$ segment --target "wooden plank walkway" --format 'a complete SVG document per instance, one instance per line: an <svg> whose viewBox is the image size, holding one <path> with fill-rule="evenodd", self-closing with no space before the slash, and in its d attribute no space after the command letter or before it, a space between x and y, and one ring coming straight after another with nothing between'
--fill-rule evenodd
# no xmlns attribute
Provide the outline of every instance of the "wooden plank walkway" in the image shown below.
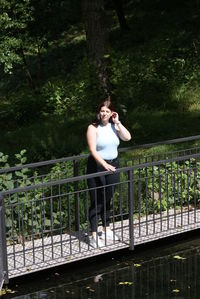
<svg viewBox="0 0 200 299"><path fill-rule="evenodd" d="M115 232L120 236L121 240L119 241L110 241L103 247L99 249L95 249L89 246L89 237L83 231L80 237L75 232L74 235L64 234L56 236L51 236L44 238L25 242L24 244L15 244L7 246L9 279L49 268L96 256L110 252L126 248L129 248L130 237L129 236L129 220L126 220L115 223ZM182 211L182 213L172 210L159 214L146 216L135 221L136 227L134 227L134 246L145 243L190 231L200 228L200 210L190 210Z"/></svg>

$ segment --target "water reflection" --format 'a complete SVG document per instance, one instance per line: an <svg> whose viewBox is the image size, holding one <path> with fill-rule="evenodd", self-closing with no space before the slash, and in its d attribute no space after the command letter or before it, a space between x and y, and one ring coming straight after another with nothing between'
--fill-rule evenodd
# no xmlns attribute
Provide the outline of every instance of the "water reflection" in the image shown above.
<svg viewBox="0 0 200 299"><path fill-rule="evenodd" d="M26 299L39 299L43 298L54 299L67 298L88 299L99 298L108 299L112 298L117 299L129 299L158 298L160 299L171 298L181 299L180 298L190 299L200 298L198 294L200 290L200 245L200 239L195 241L195 244L191 243L189 247L183 249L178 251L172 251L172 249L168 249L159 248L142 256L134 256L134 258L117 262L111 266L105 267L101 273L96 273L95 268L92 274L86 276L80 273L77 281L69 282L69 277L67 278L68 282L64 283L62 278L62 283L55 287L51 287L47 289L21 296L16 296L11 298Z"/></svg>

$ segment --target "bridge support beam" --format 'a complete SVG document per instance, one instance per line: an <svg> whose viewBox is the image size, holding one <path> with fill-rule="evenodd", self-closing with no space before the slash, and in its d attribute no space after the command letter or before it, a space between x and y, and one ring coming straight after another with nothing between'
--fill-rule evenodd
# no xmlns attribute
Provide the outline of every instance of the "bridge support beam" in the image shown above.
<svg viewBox="0 0 200 299"><path fill-rule="evenodd" d="M4 283L8 284L7 283L9 282L8 277L8 272L7 255L6 238L6 234L5 215L5 210L4 199L2 195L0 193L0 291L2 288Z"/></svg>
<svg viewBox="0 0 200 299"><path fill-rule="evenodd" d="M129 170L128 173L128 192L129 210L129 232L130 246L130 250L134 250L134 230L133 213L134 197L133 186L134 182L133 181L133 170Z"/></svg>

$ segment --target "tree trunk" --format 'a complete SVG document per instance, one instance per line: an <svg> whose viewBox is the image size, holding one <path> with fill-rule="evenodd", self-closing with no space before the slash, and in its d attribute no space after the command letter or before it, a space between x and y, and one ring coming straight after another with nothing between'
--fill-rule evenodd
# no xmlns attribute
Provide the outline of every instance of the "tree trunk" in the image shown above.
<svg viewBox="0 0 200 299"><path fill-rule="evenodd" d="M117 12L118 18L120 25L120 27L122 31L130 29L129 28L127 24L123 9L123 7L121 1L122 0L113 0L116 12Z"/></svg>
<svg viewBox="0 0 200 299"><path fill-rule="evenodd" d="M107 70L107 63L108 59L104 55L108 53L107 48L107 40L108 42L107 34L107 30L105 14L104 5L104 0L83 0L83 11L85 19L86 33L87 45L88 57L90 61L94 64L99 78L100 79L100 83L106 93L109 95L111 91L111 87L109 81Z"/></svg>
<svg viewBox="0 0 200 299"><path fill-rule="evenodd" d="M28 83L32 90L33 88L34 90L35 85L34 87L34 83L29 69L26 59L23 48L21 46L21 53L24 65L25 70Z"/></svg>
<svg viewBox="0 0 200 299"><path fill-rule="evenodd" d="M42 66L42 62L41 53L42 43L41 45L38 41L37 44L37 86L41 86L41 83L43 78L42 69L43 71Z"/></svg>

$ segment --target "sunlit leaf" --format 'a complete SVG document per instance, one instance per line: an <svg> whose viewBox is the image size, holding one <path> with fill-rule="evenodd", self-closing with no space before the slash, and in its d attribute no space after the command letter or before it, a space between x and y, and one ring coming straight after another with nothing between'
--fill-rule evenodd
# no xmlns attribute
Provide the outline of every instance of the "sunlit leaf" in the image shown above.
<svg viewBox="0 0 200 299"><path fill-rule="evenodd" d="M2 296L6 294L6 290L4 289L3 288L0 292L0 296Z"/></svg>
<svg viewBox="0 0 200 299"><path fill-rule="evenodd" d="M7 289L2 289L0 292L0 296L2 296L6 294L12 294L16 293L16 291L6 288Z"/></svg>
<svg viewBox="0 0 200 299"><path fill-rule="evenodd" d="M128 286L133 284L133 282L130 282L127 281L123 282L119 282L119 285L128 285Z"/></svg>
<svg viewBox="0 0 200 299"><path fill-rule="evenodd" d="M7 293L13 294L17 292L16 291L9 289L7 289Z"/></svg>
<svg viewBox="0 0 200 299"><path fill-rule="evenodd" d="M173 257L174 259L185 260L187 258L185 258L177 255Z"/></svg>
<svg viewBox="0 0 200 299"><path fill-rule="evenodd" d="M175 293L179 293L181 291L178 289L173 289L172 292Z"/></svg>

